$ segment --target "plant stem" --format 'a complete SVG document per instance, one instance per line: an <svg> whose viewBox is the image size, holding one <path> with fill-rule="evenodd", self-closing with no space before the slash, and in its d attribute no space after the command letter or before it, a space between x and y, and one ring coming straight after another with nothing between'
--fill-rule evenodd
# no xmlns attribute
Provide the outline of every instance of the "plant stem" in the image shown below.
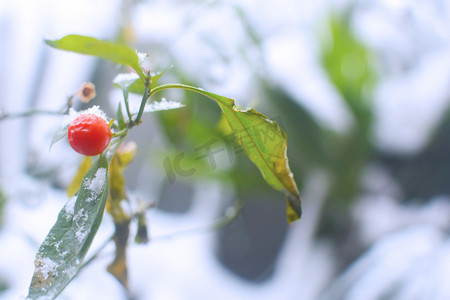
<svg viewBox="0 0 450 300"><path fill-rule="evenodd" d="M150 96L159 92L163 90L175 88L188 90L192 91L208 96L208 94L204 91L202 89L193 87L188 85L176 83L174 84L166 84L158 86L152 89L150 93Z"/></svg>
<svg viewBox="0 0 450 300"><path fill-rule="evenodd" d="M221 229L228 225L235 220L238 215L239 215L245 204L241 199L237 199L236 203L233 205L227 213L218 219L209 224L188 229L176 232L171 234L159 236L152 237L150 241L158 241L170 239L184 235L198 233L212 231Z"/></svg>
<svg viewBox="0 0 450 300"><path fill-rule="evenodd" d="M113 137L117 137L121 136L126 135L127 131L128 133L128 128L126 128L117 132L112 133L112 137L115 138Z"/></svg>
<svg viewBox="0 0 450 300"><path fill-rule="evenodd" d="M56 111L36 110L31 110L33 111L29 111L17 113L4 113L0 114L0 121L2 121L8 118L17 118L28 117L36 115L63 115L66 113L64 112L60 111Z"/></svg>
<svg viewBox="0 0 450 300"><path fill-rule="evenodd" d="M150 82L149 78L147 78L145 83L145 87L143 96L138 114L135 119L134 121L130 121L129 128L130 128L136 125L140 124L142 116L144 112L145 106L149 98L151 93L150 88Z"/></svg>
<svg viewBox="0 0 450 300"><path fill-rule="evenodd" d="M128 99L129 93L128 89L129 88L123 90L123 92L124 100L127 113L128 117L130 121L132 120L132 116L129 105Z"/></svg>

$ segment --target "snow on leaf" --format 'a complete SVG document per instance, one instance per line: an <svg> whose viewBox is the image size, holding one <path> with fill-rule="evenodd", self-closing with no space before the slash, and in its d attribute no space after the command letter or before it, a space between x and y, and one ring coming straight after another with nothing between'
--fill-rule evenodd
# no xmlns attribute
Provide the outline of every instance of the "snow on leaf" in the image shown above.
<svg viewBox="0 0 450 300"><path fill-rule="evenodd" d="M74 214L74 208L76 200L76 197L71 197L67 202L63 209L66 214L66 218L72 218Z"/></svg>
<svg viewBox="0 0 450 300"><path fill-rule="evenodd" d="M108 192L108 164L106 156L101 156L92 166L85 176L82 182L89 182L88 185L82 184L76 196L70 199L60 212L56 222L40 247L35 259L35 269L29 289L28 299L40 299L40 297L56 298L77 273L97 231L102 219ZM88 197L93 199L87 202Z"/></svg>
<svg viewBox="0 0 450 300"><path fill-rule="evenodd" d="M160 102L154 102L150 104L147 105L144 111L147 112L151 112L158 111L175 109L180 108L185 106L182 103L174 101L168 101L164 98L162 98Z"/></svg>
<svg viewBox="0 0 450 300"><path fill-rule="evenodd" d="M138 79L139 79L139 75L135 73L119 73L113 80L113 84L121 88L121 89L125 89L127 88Z"/></svg>
<svg viewBox="0 0 450 300"><path fill-rule="evenodd" d="M105 184L106 173L106 169L104 168L99 168L92 179L85 179L84 184L85 189L89 191L90 191L90 196L85 200L88 202L92 201L97 198L98 198L98 196L102 191Z"/></svg>

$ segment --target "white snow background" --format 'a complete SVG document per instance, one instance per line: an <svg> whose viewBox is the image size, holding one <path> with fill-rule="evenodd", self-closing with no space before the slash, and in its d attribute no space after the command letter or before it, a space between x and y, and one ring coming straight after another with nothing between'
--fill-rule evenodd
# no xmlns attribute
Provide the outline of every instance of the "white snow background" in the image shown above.
<svg viewBox="0 0 450 300"><path fill-rule="evenodd" d="M448 236L443 233L449 229L450 204L446 196L438 197L425 206L404 207L389 190L395 189L384 174L369 169L368 180L376 193L363 196L353 210L359 233L369 249L342 277L335 274L336 259L327 243L313 238L323 199L320 188L327 182L321 174L312 174L302 190L303 218L290 227L272 278L259 284L246 282L223 267L214 256L214 232L182 235L171 239L157 239L162 236L209 223L218 217L220 199L227 196L227 188L212 182L200 182L195 187L193 207L183 216L153 210L149 213L150 233L155 241L145 246L131 245L128 252L131 292L138 299L177 300L196 299L287 299L336 299L336 295L357 300L370 294L375 299L395 283L402 283L396 299L450 299L450 292L446 281L450 276ZM233 5L239 5L264 37L262 57L254 57L256 62L263 61L271 78L292 94L327 126L343 131L353 121L318 65L317 45L314 40L316 21L325 16L331 8L365 1L311 1L281 0L276 2L264 0L231 1L212 5L214 1L157 1L138 3L131 14L137 40L152 40L167 46L177 61L184 70L198 74L204 88L240 100L244 106L250 102L252 75L238 56L225 65L218 60L217 54L204 45L204 36L211 38L233 58L245 34L236 21ZM374 142L377 147L402 154L416 153L423 148L449 104L450 60L450 4L446 1L384 1L370 1L362 8L355 20L358 36L392 62L383 67L384 74L375 93L376 128ZM90 78L95 62L94 58L53 50L43 44L43 38L59 38L72 32L112 40L121 16L121 2L113 0L78 1L34 0L2 0L0 6L0 109L7 112L19 112L32 108L53 110L62 107L66 98ZM18 299L26 295L34 268L34 255L64 204L65 194L26 175L27 160L33 157L48 170L57 169L62 172L59 184L68 184L81 158L62 141L48 151L53 133L62 120L57 117L39 117L0 122L0 186L8 197L4 225L0 232L0 277L10 288L0 294L0 300ZM107 247L105 255L88 267L68 286L58 299L126 299L126 295L115 279L106 272L106 265L112 260L113 248ZM95 250L114 231L111 219L106 215L91 249ZM400 26L406 15L412 17L412 26ZM41 73L42 61L47 61L45 73ZM405 64L410 66L408 72L402 71ZM392 277L385 277L386 271L392 272Z"/></svg>

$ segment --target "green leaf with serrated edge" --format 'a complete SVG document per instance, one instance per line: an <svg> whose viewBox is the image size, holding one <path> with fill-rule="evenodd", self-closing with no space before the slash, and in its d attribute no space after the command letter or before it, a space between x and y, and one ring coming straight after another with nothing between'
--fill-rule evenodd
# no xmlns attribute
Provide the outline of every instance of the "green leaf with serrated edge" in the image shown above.
<svg viewBox="0 0 450 300"><path fill-rule="evenodd" d="M46 44L52 47L59 49L82 54L90 55L105 59L116 63L128 66L135 70L142 79L146 77L140 65L138 56L136 52L128 47L127 46L111 42L99 40L95 38L81 35L68 35L58 40L45 40Z"/></svg>
<svg viewBox="0 0 450 300"><path fill-rule="evenodd" d="M35 268L27 299L38 299L42 297L46 299L53 299L57 297L77 273L96 233L98 229L102 219L108 192L108 162L105 155L102 155L93 165L84 178L76 197L71 198L62 209L59 214L56 222L40 247L35 260Z"/></svg>
<svg viewBox="0 0 450 300"><path fill-rule="evenodd" d="M262 114L252 109L242 110L237 108L233 99L217 95L203 90L199 88L181 84L169 84L156 87L152 92L152 94L165 89L172 88L179 88L196 92L216 101L219 105L223 112L225 117L233 131L234 136L242 147L245 153L249 158L258 168L262 174L265 180L272 188L285 192L288 200L287 216L288 222L293 222L301 217L301 204L299 192L288 163L287 150L287 136L280 126Z"/></svg>
<svg viewBox="0 0 450 300"><path fill-rule="evenodd" d="M57 142L62 139L67 135L68 128L70 124L68 123L59 127L53 136L49 150L51 150L52 146Z"/></svg>

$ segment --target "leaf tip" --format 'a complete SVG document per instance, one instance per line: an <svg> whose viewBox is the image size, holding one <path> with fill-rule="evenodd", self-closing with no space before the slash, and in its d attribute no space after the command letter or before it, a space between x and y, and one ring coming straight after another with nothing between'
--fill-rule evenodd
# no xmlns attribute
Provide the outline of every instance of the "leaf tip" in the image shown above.
<svg viewBox="0 0 450 300"><path fill-rule="evenodd" d="M294 195L290 193L288 194L287 195L287 210L286 208L287 220L289 224L290 224L300 219L301 219L302 214L301 201L299 194Z"/></svg>

